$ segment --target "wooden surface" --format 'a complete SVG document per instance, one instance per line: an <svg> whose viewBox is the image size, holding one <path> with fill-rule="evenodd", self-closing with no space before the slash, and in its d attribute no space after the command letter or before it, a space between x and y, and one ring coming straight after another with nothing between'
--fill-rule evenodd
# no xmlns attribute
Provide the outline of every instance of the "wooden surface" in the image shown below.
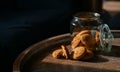
<svg viewBox="0 0 120 72"><path fill-rule="evenodd" d="M20 54L16 60L15 61L13 65L13 72L120 72L120 31L114 31L114 35L115 39L113 42L112 51L108 54L104 54L100 53L96 54L96 55L92 60L88 61L80 61L61 59L56 59L51 56L52 51L60 47L61 44L70 45L70 42L71 38L69 33L67 34L60 35L53 37L47 39L37 43L28 48Z"/></svg>

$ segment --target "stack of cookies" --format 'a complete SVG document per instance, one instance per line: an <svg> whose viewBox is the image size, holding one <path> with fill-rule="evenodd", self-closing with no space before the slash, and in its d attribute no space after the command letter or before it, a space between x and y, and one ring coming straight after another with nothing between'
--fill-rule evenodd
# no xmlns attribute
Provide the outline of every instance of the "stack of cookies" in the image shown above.
<svg viewBox="0 0 120 72"><path fill-rule="evenodd" d="M66 46L61 45L61 49L60 49L53 51L52 56L55 58L61 58L62 57L67 59L82 60L88 60L94 57L94 50L95 52L97 47L98 48L100 44L99 33L98 31L94 32L96 33L95 36L92 35L91 30L83 30L80 32L75 36L73 38L71 42L71 47L72 51L70 52L68 49L70 48L66 48Z"/></svg>

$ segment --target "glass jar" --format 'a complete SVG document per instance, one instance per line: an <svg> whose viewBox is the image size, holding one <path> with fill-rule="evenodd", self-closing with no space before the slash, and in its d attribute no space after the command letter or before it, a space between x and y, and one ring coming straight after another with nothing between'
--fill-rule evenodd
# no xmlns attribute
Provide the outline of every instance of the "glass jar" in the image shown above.
<svg viewBox="0 0 120 72"><path fill-rule="evenodd" d="M90 31L90 36L91 34L94 39L95 39L96 43L96 51L99 50L105 52L110 52L112 46L113 36L110 30L108 25L102 22L101 17L100 19L100 15L99 13L91 12L80 12L75 15L74 16L73 20L71 22L70 29L71 35L73 38L78 34L83 31L87 30Z"/></svg>

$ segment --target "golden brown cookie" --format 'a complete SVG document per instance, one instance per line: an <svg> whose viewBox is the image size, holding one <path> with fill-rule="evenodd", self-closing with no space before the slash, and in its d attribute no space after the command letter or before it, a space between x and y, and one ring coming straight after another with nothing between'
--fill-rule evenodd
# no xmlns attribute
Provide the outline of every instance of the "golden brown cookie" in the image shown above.
<svg viewBox="0 0 120 72"><path fill-rule="evenodd" d="M96 38L95 36L96 42L96 46L99 47L100 45L100 32L98 30L96 33Z"/></svg>
<svg viewBox="0 0 120 72"><path fill-rule="evenodd" d="M74 48L78 46L81 40L81 36L84 34L91 34L90 30L84 30L82 31L75 36L71 42L71 47Z"/></svg>
<svg viewBox="0 0 120 72"><path fill-rule="evenodd" d="M86 54L80 59L83 60L88 60L94 57L94 53L90 50L86 49Z"/></svg>
<svg viewBox="0 0 120 72"><path fill-rule="evenodd" d="M67 48L63 45L61 45L61 46L63 53L63 57L64 55L67 60L69 57L69 52Z"/></svg>
<svg viewBox="0 0 120 72"><path fill-rule="evenodd" d="M77 60L82 58L86 53L86 48L82 46L78 47L76 47L73 51L73 59Z"/></svg>
<svg viewBox="0 0 120 72"><path fill-rule="evenodd" d="M71 47L73 48L77 47L80 42L81 38L80 40L80 35L76 35L73 39L71 43Z"/></svg>
<svg viewBox="0 0 120 72"><path fill-rule="evenodd" d="M84 46L88 48L88 49L95 50L96 46L95 48L96 42L96 41L94 37L92 35L88 34L85 34L81 35L81 42Z"/></svg>
<svg viewBox="0 0 120 72"><path fill-rule="evenodd" d="M56 59L63 57L63 50L61 49L56 49L58 50L54 50L52 53L53 58L58 58Z"/></svg>
<svg viewBox="0 0 120 72"><path fill-rule="evenodd" d="M83 30L77 35L87 34L91 34L91 31L89 30Z"/></svg>
<svg viewBox="0 0 120 72"><path fill-rule="evenodd" d="M96 37L95 37L97 42L98 41L100 40L99 36L100 38L100 32L98 31L96 31Z"/></svg>

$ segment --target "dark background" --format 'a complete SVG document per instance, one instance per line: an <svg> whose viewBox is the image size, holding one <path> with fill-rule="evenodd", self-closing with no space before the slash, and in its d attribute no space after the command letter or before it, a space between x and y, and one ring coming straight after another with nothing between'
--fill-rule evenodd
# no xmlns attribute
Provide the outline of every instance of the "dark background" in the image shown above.
<svg viewBox="0 0 120 72"><path fill-rule="evenodd" d="M109 25L111 29L120 29L120 27L118 24L120 24L120 22L115 23L117 19L120 19L120 15L115 15L118 17L116 17L112 20L110 19L112 19L108 12L102 9L102 0L96 0L97 1L95 2L91 2L95 0L0 0L0 68L0 72L12 72L12 65L17 56L24 50L33 44L44 39L57 35L66 33L70 32L69 26L70 28L70 22L74 15L75 14L79 12L85 11L89 11L98 12L101 14L101 19L102 17L103 21ZM117 25L111 25L110 23L116 24Z"/></svg>

